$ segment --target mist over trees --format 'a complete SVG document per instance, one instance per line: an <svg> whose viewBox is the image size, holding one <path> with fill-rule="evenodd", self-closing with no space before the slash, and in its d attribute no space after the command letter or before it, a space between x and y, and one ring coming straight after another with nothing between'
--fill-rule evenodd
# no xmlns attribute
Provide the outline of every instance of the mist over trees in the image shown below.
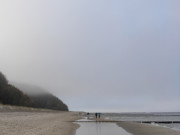
<svg viewBox="0 0 180 135"><path fill-rule="evenodd" d="M20 106L24 106L38 108L43 108L57 110L68 111L68 106L65 104L59 99L51 94L36 87L24 85L16 85L18 84L14 85L16 86L8 84L8 82L5 76L0 72L0 102L3 104L7 104ZM29 89L29 91L33 90L37 92L34 94L33 94L30 92L25 92L21 89Z"/></svg>
<svg viewBox="0 0 180 135"><path fill-rule="evenodd" d="M4 75L0 72L0 102L3 104L7 104L21 106L25 106L29 107L33 105L32 102L28 96L24 94L20 90L9 84L8 83L8 82Z"/></svg>
<svg viewBox="0 0 180 135"><path fill-rule="evenodd" d="M66 105L60 100L56 97L50 94L46 94L42 95L33 95L29 96L33 103L33 107L38 108L46 108L56 110L63 110L68 111L68 109L67 105Z"/></svg>
<svg viewBox="0 0 180 135"><path fill-rule="evenodd" d="M46 108L56 110L61 110L68 111L68 106L65 104L59 99L55 96L51 94L47 91L39 87L27 84L24 84L12 82L12 84L18 88L22 91L27 95L28 95L30 99L31 99L33 103L33 107L36 108Z"/></svg>

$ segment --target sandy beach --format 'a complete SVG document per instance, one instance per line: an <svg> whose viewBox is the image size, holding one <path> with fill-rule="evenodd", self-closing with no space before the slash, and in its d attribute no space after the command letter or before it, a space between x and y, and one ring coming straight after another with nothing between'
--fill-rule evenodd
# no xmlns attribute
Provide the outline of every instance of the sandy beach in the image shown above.
<svg viewBox="0 0 180 135"><path fill-rule="evenodd" d="M119 126L123 128L130 133L132 133L134 135L180 135L180 131L176 131L171 129L162 127L158 127L148 124L133 123L131 122L121 122L117 123Z"/></svg>
<svg viewBox="0 0 180 135"><path fill-rule="evenodd" d="M24 109L20 109L20 111L17 111L17 109L10 109L13 111L11 111L7 109L0 109L0 127L1 135L74 135L75 131L80 126L78 125L68 121L73 121L77 119L78 119L77 113L73 112L69 112L51 111L47 111L35 109L34 111L26 108L24 111Z"/></svg>
<svg viewBox="0 0 180 135"><path fill-rule="evenodd" d="M0 105L0 127L1 135L54 135L74 135L79 125L77 124L71 122L81 118L78 114L78 112L65 112L48 110L29 108L20 107L4 106ZM172 129L166 128L153 126L148 124L144 124L128 122L118 122L117 124L128 132L134 135L180 135L180 131L170 130ZM105 120L101 119L99 120L105 122ZM111 121L107 121L108 123ZM87 133L88 135L88 130Z"/></svg>

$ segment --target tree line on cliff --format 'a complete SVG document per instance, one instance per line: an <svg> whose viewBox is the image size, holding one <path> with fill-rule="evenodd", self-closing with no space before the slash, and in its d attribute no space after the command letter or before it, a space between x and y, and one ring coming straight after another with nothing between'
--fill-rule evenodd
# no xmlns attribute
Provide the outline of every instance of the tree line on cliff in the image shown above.
<svg viewBox="0 0 180 135"><path fill-rule="evenodd" d="M68 111L68 106L61 101L61 100L49 93L45 93L36 95L32 95L26 94L19 89L12 85L8 83L8 81L4 75L0 72L0 102L3 104L7 104L11 105L22 106L38 108L43 108L57 110Z"/></svg>

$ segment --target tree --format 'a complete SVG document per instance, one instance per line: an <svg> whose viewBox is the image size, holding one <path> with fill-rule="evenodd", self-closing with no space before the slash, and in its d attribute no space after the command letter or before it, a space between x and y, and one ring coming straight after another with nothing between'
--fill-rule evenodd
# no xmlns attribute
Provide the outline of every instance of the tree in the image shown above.
<svg viewBox="0 0 180 135"><path fill-rule="evenodd" d="M5 76L0 72L0 86L5 85L9 84L8 83L8 82Z"/></svg>
<svg viewBox="0 0 180 135"><path fill-rule="evenodd" d="M18 89L12 85L9 85L7 80L4 75L0 72L0 102L4 104L16 105L19 106L30 106L28 107L32 106L32 102L30 98Z"/></svg>

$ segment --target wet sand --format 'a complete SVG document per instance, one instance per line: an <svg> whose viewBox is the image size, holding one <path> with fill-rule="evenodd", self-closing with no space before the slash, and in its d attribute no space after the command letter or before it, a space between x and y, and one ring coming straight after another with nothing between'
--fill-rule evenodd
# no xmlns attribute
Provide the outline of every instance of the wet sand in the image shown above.
<svg viewBox="0 0 180 135"><path fill-rule="evenodd" d="M161 127L154 126L149 124L144 124L128 122L118 122L116 126L115 122L109 121L104 120L100 122L96 121L85 121L81 120L77 122L80 126L81 127L77 130L75 135L110 135L108 134L116 135L120 135L118 134L125 135L180 135L180 131L176 131L169 128Z"/></svg>
<svg viewBox="0 0 180 135"><path fill-rule="evenodd" d="M167 128L154 126L149 124L131 123L132 122L130 122L118 122L117 124L121 127L125 129L127 131L133 134L134 135L180 135L180 131L177 131Z"/></svg>
<svg viewBox="0 0 180 135"><path fill-rule="evenodd" d="M115 123L105 122L97 122L93 121L95 122L78 122L78 123L80 126L79 130L78 128L75 135L133 135L129 133L122 128L117 126Z"/></svg>
<svg viewBox="0 0 180 135"><path fill-rule="evenodd" d="M114 135L118 134L127 135L125 134L140 135L180 135L180 131L178 131L168 128L164 127L160 127L148 124L144 124L132 122L119 122L111 120L101 119L97 119L91 118L93 119L82 119L78 120L78 124L82 125L81 126L77 131L75 135L92 135L90 134L99 135L103 135L110 134ZM115 127L115 123L120 127ZM120 128L119 130L116 128ZM126 132L122 131L125 130Z"/></svg>
<svg viewBox="0 0 180 135"><path fill-rule="evenodd" d="M77 113L73 112L69 112L51 111L38 111L37 108L35 112L31 111L29 113L27 108L26 111L21 111L23 110L22 108L20 112L19 110L18 112L16 108L16 111L4 110L6 111L0 111L0 127L1 135L74 135L76 130L79 126L79 125L68 121L73 121L78 119Z"/></svg>

